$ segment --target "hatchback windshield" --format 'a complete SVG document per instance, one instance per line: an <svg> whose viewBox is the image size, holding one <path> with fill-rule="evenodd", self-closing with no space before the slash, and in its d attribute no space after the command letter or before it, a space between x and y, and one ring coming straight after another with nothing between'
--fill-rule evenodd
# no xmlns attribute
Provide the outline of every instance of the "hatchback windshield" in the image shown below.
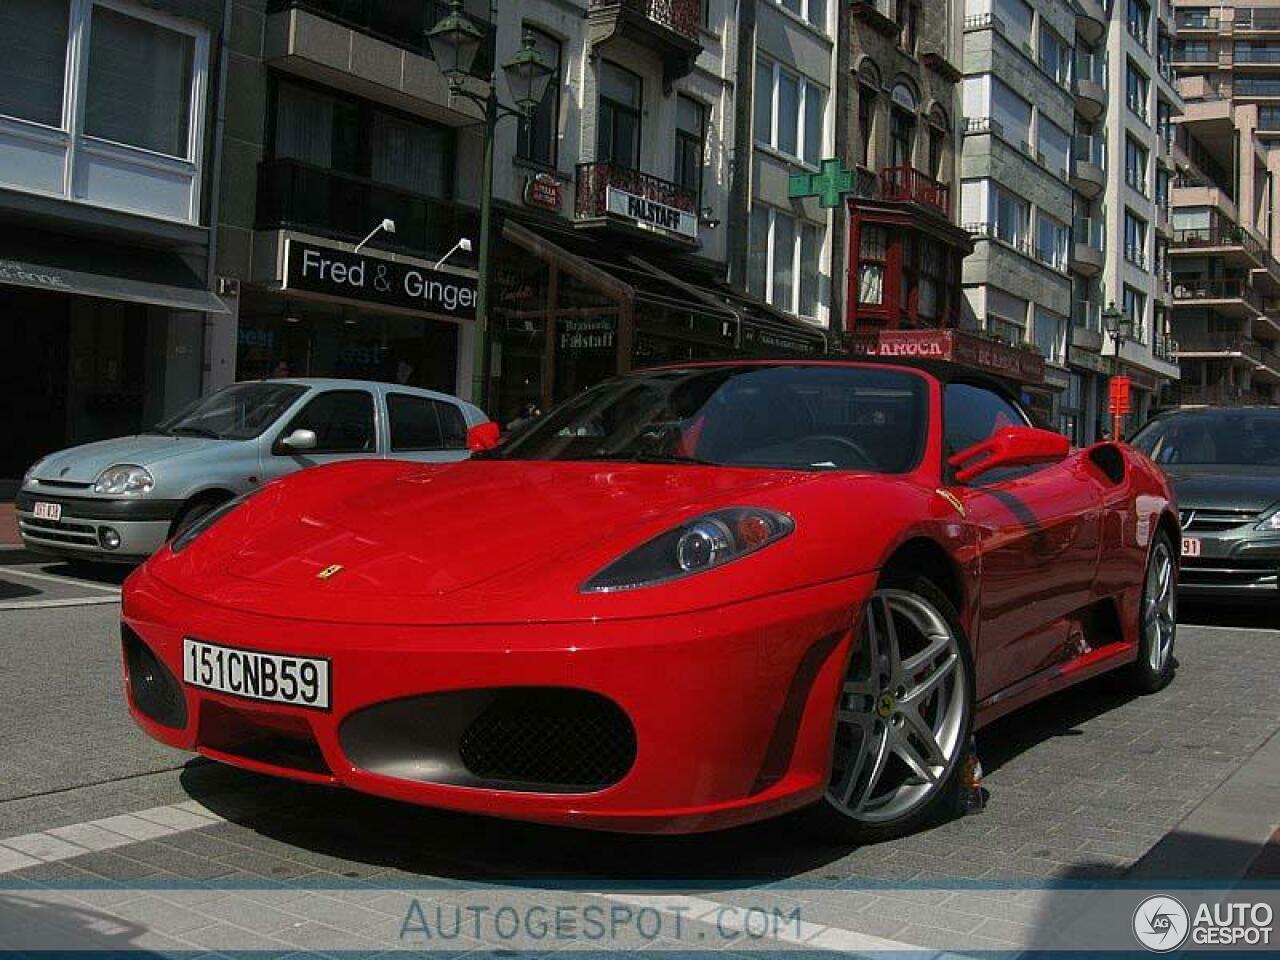
<svg viewBox="0 0 1280 960"><path fill-rule="evenodd" d="M845 469L897 474L911 469L920 459L927 415L926 380L914 374L866 367L818 366L743 366L653 370L610 380L571 399L494 454L499 457L530 460L611 460L775 467L805 470Z"/></svg>
<svg viewBox="0 0 1280 960"><path fill-rule="evenodd" d="M1159 464L1255 466L1280 466L1280 410L1224 409L1209 409L1157 419L1137 433L1131 443Z"/></svg>
<svg viewBox="0 0 1280 960"><path fill-rule="evenodd" d="M259 435L280 417L307 388L296 384L256 382L230 385L200 399L173 417L157 425L152 432L167 434L238 440L249 439Z"/></svg>

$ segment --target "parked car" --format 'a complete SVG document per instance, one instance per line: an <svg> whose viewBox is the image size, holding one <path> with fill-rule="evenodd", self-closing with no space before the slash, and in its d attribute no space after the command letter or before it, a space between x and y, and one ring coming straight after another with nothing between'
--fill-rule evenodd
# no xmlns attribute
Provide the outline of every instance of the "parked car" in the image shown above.
<svg viewBox="0 0 1280 960"><path fill-rule="evenodd" d="M1173 481L1181 513L1182 531L1181 544L1182 588L1186 596L1280 600L1280 409L1271 407L1185 409L1157 416L1133 437L1132 443L1157 463Z"/></svg>
<svg viewBox="0 0 1280 960"><path fill-rule="evenodd" d="M912 830L953 805L973 730L1018 707L1105 671L1122 670L1140 691L1159 690L1174 673L1177 518L1167 482L1148 459L1117 443L1072 452L1065 436L1033 428L1017 400L997 383L950 367L793 361L691 365L630 373L578 394L497 450L457 464L334 465L289 477L183 533L132 576L124 591L122 628L129 704L137 723L158 741L261 771L444 808L582 827L671 833L713 830L801 809L827 837L866 839Z"/></svg>
<svg viewBox="0 0 1280 960"><path fill-rule="evenodd" d="M443 393L383 383L324 379L281 379L233 384L208 395L143 434L81 445L47 456L28 469L15 504L22 540L32 550L75 559L137 562L156 551L164 542L222 505L274 479L306 467L352 459L397 459L445 463L469 457L468 443L483 447L487 416L475 406Z"/></svg>

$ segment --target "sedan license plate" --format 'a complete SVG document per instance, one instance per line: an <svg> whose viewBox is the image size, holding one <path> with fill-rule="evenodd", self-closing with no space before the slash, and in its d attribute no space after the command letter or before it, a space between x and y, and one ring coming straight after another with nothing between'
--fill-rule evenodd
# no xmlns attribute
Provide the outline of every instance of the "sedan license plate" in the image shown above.
<svg viewBox="0 0 1280 960"><path fill-rule="evenodd" d="M329 660L261 652L223 646L185 638L183 653L183 679L189 685L253 700L266 701L319 709L328 709L330 705L330 665Z"/></svg>
<svg viewBox="0 0 1280 960"><path fill-rule="evenodd" d="M1181 552L1183 557L1199 557L1201 554L1201 539L1192 537L1182 537L1182 547Z"/></svg>
<svg viewBox="0 0 1280 960"><path fill-rule="evenodd" d="M53 521L61 521L62 505L57 503L43 502L35 502L33 509L34 518Z"/></svg>

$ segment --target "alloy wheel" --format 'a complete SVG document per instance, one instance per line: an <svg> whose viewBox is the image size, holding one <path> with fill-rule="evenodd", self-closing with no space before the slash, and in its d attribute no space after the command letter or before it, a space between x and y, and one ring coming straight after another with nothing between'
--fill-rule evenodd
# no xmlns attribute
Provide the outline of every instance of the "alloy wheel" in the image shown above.
<svg viewBox="0 0 1280 960"><path fill-rule="evenodd" d="M956 630L929 600L908 590L884 589L874 592L861 620L858 641L842 690L837 717L832 774L826 800L840 812L862 823L887 823L901 819L920 809L942 788L962 743L969 684Z"/></svg>
<svg viewBox="0 0 1280 960"><path fill-rule="evenodd" d="M1142 609L1142 627L1148 647L1148 661L1151 669L1158 677L1165 670L1171 655L1176 633L1176 575L1172 553L1167 541L1163 539L1158 540L1152 552L1145 582Z"/></svg>

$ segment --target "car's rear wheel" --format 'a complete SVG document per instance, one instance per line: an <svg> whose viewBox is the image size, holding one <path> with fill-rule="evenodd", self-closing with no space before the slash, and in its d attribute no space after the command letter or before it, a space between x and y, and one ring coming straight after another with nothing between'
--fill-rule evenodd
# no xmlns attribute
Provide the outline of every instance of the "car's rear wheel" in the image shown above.
<svg viewBox="0 0 1280 960"><path fill-rule="evenodd" d="M1132 681L1141 692L1154 692L1164 687L1172 678L1175 666L1174 645L1176 637L1177 567L1172 541L1167 533L1160 532L1152 546L1143 583L1139 625L1140 636L1138 658L1129 670Z"/></svg>
<svg viewBox="0 0 1280 960"><path fill-rule="evenodd" d="M810 827L833 839L872 842L906 834L933 820L955 802L960 770L972 731L973 663L955 610L945 595L930 581L914 577L887 577L871 598L863 614L837 710L831 775L825 799L805 812Z"/></svg>

